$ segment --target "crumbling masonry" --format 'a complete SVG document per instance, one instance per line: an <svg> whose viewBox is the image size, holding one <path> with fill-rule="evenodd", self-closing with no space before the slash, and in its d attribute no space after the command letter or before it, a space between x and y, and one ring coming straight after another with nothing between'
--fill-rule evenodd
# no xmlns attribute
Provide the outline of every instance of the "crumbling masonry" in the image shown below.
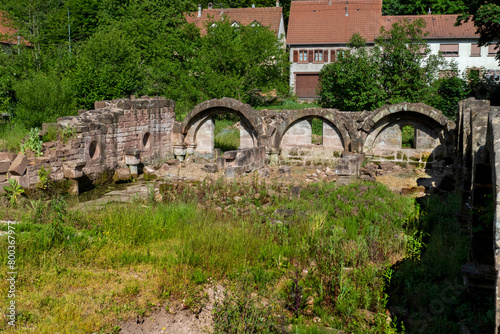
<svg viewBox="0 0 500 334"><path fill-rule="evenodd" d="M471 288L497 288L497 330L500 325L500 297L498 272L500 268L500 203L497 199L500 189L500 141L500 107L490 107L489 102L470 99L460 102L456 125L444 117L440 111L421 103L404 103L382 107L373 111L353 112L316 108L297 110L255 110L251 106L229 98L206 101L196 106L181 123L175 120L175 102L168 99L145 97L95 102L95 110L79 112L79 116L59 118L56 124L44 124L43 131L47 131L49 127L70 128L74 135L64 143L59 141L45 144L43 157L39 157L0 153L0 190L8 178L14 178L24 187L34 186L38 182L39 170L43 167L49 171L51 180L69 180L75 193L87 185L100 182L119 168L129 168L132 173L140 173L141 167L152 164L156 161L175 157L180 160L190 155L214 158L214 115L222 113L233 113L240 118L240 150L225 153L216 163L225 169L228 176L250 171L266 164L311 165L329 165L341 173L343 166L359 166L359 161L389 161L401 164L411 164L426 167L442 160L455 161L455 178L461 192L462 211L459 217L462 223L472 229L470 262L462 267L467 286ZM403 147L403 127L414 129L414 140L409 147ZM321 138L313 140L313 119L321 128ZM354 163L343 159L359 159ZM354 174L357 170L344 172ZM492 215L483 216L485 211Z"/></svg>

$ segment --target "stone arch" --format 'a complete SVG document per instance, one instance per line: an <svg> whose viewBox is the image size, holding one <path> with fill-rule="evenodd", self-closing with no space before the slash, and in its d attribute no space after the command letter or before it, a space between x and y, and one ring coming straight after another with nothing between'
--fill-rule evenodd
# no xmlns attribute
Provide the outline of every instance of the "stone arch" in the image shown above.
<svg viewBox="0 0 500 334"><path fill-rule="evenodd" d="M334 109L327 109L309 108L300 110L292 111L276 129L272 142L274 148L280 148L284 137L288 130L299 122L313 118L318 118L331 127L338 135L342 144L343 150L348 150L350 146L351 140L344 121L337 113L338 111Z"/></svg>
<svg viewBox="0 0 500 334"><path fill-rule="evenodd" d="M193 153L195 145L203 141L197 140L200 130L204 131L206 138L204 141L207 147L199 147L195 150L202 151L208 154L211 150L209 145L213 145L213 123L212 116L219 113L231 113L240 117L240 126L242 147L255 147L259 146L259 137L265 133L264 124L258 112L249 105L231 98L225 98L221 99L214 99L203 102L194 107L192 111L188 114L182 124L182 133L184 136L184 142L187 146L189 153Z"/></svg>
<svg viewBox="0 0 500 334"><path fill-rule="evenodd" d="M417 135L416 149L423 148L428 149L432 149L437 146L442 146L443 148L452 143L454 123L448 119L438 110L422 103L402 103L393 105L386 105L372 112L370 116L362 123L361 128L366 134L363 147L363 151L369 151L375 149L376 145L381 145L386 149L400 149L401 145L399 136L403 125L412 125L421 135L420 143ZM425 136L429 142L435 139L435 144L427 142L424 146ZM382 138L381 134L388 138Z"/></svg>

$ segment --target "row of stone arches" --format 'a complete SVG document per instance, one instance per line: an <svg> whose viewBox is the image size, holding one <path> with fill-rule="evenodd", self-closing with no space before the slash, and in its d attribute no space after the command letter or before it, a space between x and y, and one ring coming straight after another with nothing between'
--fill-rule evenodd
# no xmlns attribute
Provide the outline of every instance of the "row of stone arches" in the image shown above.
<svg viewBox="0 0 500 334"><path fill-rule="evenodd" d="M293 148L320 150L327 152L355 151L375 155L391 150L409 149L420 151L446 150L447 144L453 144L452 135L454 124L443 116L441 112L424 104L404 103L383 107L371 112L343 112L333 109L310 108L297 111L258 111L243 103L234 99L224 98L225 99L205 101L194 108L187 116L181 126L182 144L186 145L188 154L210 155L214 147L214 116L221 113L231 113L240 118L240 148L264 146L268 149L277 149L286 153L295 152ZM404 143L403 129L413 128L413 141L409 147ZM320 139L314 137L312 131L320 128ZM300 154L307 154L302 150Z"/></svg>

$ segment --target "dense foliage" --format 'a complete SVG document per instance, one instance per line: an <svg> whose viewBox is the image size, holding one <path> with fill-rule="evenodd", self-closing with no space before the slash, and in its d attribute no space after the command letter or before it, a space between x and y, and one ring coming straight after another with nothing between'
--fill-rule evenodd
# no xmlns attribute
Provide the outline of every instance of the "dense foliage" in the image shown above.
<svg viewBox="0 0 500 334"><path fill-rule="evenodd" d="M446 63L442 57L429 54L428 46L424 39L424 32L425 24L423 20L416 20L412 22L403 20L394 24L390 30L381 29L380 37L376 39L374 48L368 50L358 36L354 35L350 43L354 51L339 58L337 62L324 66L320 74L320 104L325 107L332 107L349 111L372 110L386 104L392 104L402 102L424 102L442 110L447 115L452 117L458 101L466 97L468 92L468 87L465 81L455 76L445 76L439 79L440 70L453 70L453 66Z"/></svg>
<svg viewBox="0 0 500 334"><path fill-rule="evenodd" d="M463 0L383 0L383 15L422 15L427 14L430 9L432 14L456 14L463 13L466 7Z"/></svg>
<svg viewBox="0 0 500 334"><path fill-rule="evenodd" d="M465 22L469 20L473 21L478 33L480 34L479 45L483 45L496 44L497 53L496 58L500 62L500 3L498 0L494 1L474 0L473 1L467 1L465 14L461 15L460 19Z"/></svg>
<svg viewBox="0 0 500 334"><path fill-rule="evenodd" d="M202 37L199 30L185 21L184 13L196 10L195 3L188 1L154 0L146 1L132 0L124 3L112 0L22 1L7 0L0 5L0 9L19 30L22 37L31 43L30 47L13 47L6 53L0 53L0 111L13 113L15 120L29 127L39 126L43 122L53 121L58 117L76 113L77 108L91 109L95 100L118 98L132 95L160 95L176 100L179 112L184 112L197 103L211 98L234 97L248 103L251 93L275 90L276 94L288 95L286 60L286 54L273 32L266 27L231 27L228 20L208 26L208 34Z"/></svg>

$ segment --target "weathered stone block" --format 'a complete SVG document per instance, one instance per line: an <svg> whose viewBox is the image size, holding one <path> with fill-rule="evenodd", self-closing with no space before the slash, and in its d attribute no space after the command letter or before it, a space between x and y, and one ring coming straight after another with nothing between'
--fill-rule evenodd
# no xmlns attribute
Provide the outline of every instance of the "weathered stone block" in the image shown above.
<svg viewBox="0 0 500 334"><path fill-rule="evenodd" d="M15 175L22 175L25 173L28 163L28 161L25 155L19 154L14 160L11 164L8 171L12 174Z"/></svg>
<svg viewBox="0 0 500 334"><path fill-rule="evenodd" d="M30 184L30 181L28 176L26 175L20 176L22 175L11 175L13 174L9 175L9 179L15 179L19 185L23 188L29 188Z"/></svg>
<svg viewBox="0 0 500 334"><path fill-rule="evenodd" d="M0 183L3 182L5 182L7 179L7 174L0 174Z"/></svg>
<svg viewBox="0 0 500 334"><path fill-rule="evenodd" d="M2 160L4 161L0 161L0 174L3 173L7 173L12 162L11 160Z"/></svg>
<svg viewBox="0 0 500 334"><path fill-rule="evenodd" d="M7 160L13 161L16 157L16 154L8 152L0 152L0 161Z"/></svg>

